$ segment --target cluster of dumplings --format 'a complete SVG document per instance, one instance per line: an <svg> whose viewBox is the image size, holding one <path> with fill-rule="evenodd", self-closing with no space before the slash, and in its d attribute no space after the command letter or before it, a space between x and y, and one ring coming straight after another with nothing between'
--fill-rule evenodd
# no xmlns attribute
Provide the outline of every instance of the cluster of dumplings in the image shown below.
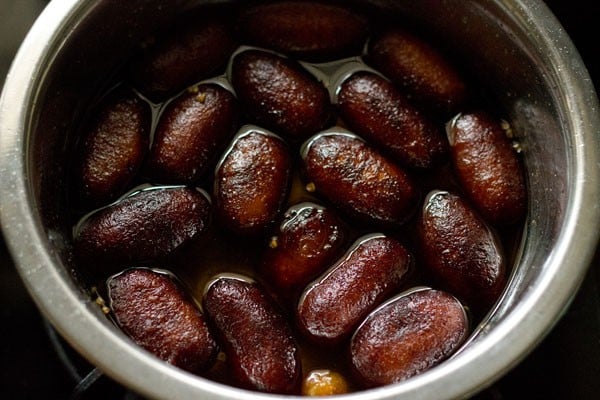
<svg viewBox="0 0 600 400"><path fill-rule="evenodd" d="M122 83L110 91L93 110L80 136L73 168L72 195L77 221L72 240L80 269L102 283L107 313L134 342L172 365L212 379L217 369L224 382L247 389L271 393L317 395L337 394L400 382L431 368L456 353L467 339L474 325L498 299L506 285L509 268L500 232L521 227L527 207L524 173L506 126L478 99L454 65L436 47L402 26L372 18L371 11L320 2L287 1L201 10L171 31L160 32L131 58ZM205 280L199 295L172 264L173 257L212 233L228 243L259 243L243 273L227 269L198 272ZM308 353L340 353L336 360L309 361ZM193 257L208 257L209 245Z"/></svg>

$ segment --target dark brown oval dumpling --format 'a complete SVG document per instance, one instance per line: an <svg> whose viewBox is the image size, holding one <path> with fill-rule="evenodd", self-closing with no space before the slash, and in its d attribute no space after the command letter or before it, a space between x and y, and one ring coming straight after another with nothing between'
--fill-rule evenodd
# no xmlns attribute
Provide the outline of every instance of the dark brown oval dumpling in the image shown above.
<svg viewBox="0 0 600 400"><path fill-rule="evenodd" d="M181 246L190 242L206 229L210 219L211 207L208 195L193 188L176 186L174 187L155 187L138 191L105 208L101 209L86 217L79 225L75 237L75 248L78 255L85 262L96 262L113 264L151 261L169 254Z"/></svg>
<svg viewBox="0 0 600 400"><path fill-rule="evenodd" d="M366 18L352 11L349 7L321 2L305 1L285 1L256 5L242 11L238 18L240 40L252 45L271 49L298 58L310 61L324 61L333 60L353 55L360 55L369 30Z"/></svg>
<svg viewBox="0 0 600 400"><path fill-rule="evenodd" d="M353 368L363 385L367 387L375 387L400 382L434 367L454 353L465 340L469 332L469 322L464 308L458 300L446 292L425 288L407 292L389 300L370 314L353 335L350 346L350 357Z"/></svg>
<svg viewBox="0 0 600 400"><path fill-rule="evenodd" d="M122 330L136 343L166 362L190 372L199 374L211 367L215 360L218 351L218 347L206 324L204 316L191 298L183 289L176 278L165 271L141 268L127 270L111 277L107 281L108 296L113 317Z"/></svg>
<svg viewBox="0 0 600 400"><path fill-rule="evenodd" d="M276 220L281 212L289 191L291 168L291 158L287 146L278 136L257 127L243 126L228 150L224 155L217 168L215 175L215 205L219 223L228 229L239 234L257 234L266 231Z"/></svg>
<svg viewBox="0 0 600 400"><path fill-rule="evenodd" d="M407 99L391 82L372 72L362 71L353 74L342 83L338 91L337 98L340 115L351 130L377 146L381 151L389 154L404 166L412 168L431 168L444 162L448 153L448 143L441 128L432 121L411 104Z"/></svg>
<svg viewBox="0 0 600 400"><path fill-rule="evenodd" d="M158 37L153 38L153 42L145 47L138 58L134 60L130 72L131 78L140 92L153 101L160 102L181 91L191 85L216 74L223 69L237 45L230 28L222 19L216 16L191 16L169 31L160 33Z"/></svg>
<svg viewBox="0 0 600 400"><path fill-rule="evenodd" d="M147 152L151 122L151 115L150 106L131 91L119 89L107 98L96 112L92 124L88 126L82 136L81 157L76 170L76 182L82 202L87 206L96 207L107 204L125 192L135 177L143 162Z"/></svg>
<svg viewBox="0 0 600 400"><path fill-rule="evenodd" d="M237 384L244 388L263 392L283 394L299 394L302 375L302 369L298 346L290 328L283 316L263 289L255 282L243 276L223 275L216 278L209 284L203 298L203 307L216 330L217 336L224 350L232 374Z"/></svg>
<svg viewBox="0 0 600 400"><path fill-rule="evenodd" d="M323 345L338 345L348 338L368 313L401 287L406 280L413 261L411 254L400 243L393 239L380 234L374 234L359 238L343 257L342 257L328 270L307 287L300 298L297 309L297 319L300 330L310 341Z"/></svg>
<svg viewBox="0 0 600 400"><path fill-rule="evenodd" d="M466 84L454 66L444 57L440 51L424 40L401 28L396 27L386 31L374 38L370 42L366 59L369 64L389 78L405 91L417 104L424 105L430 110L445 116L454 115L465 103L468 96Z"/></svg>
<svg viewBox="0 0 600 400"><path fill-rule="evenodd" d="M194 86L169 103L167 107L161 114L155 134L147 165L149 177L158 183L165 183L174 184L179 183L186 184L195 182L211 167L230 140L237 126L238 108L236 99L230 91L217 84L206 83Z"/></svg>
<svg viewBox="0 0 600 400"><path fill-rule="evenodd" d="M419 191L409 175L400 167L374 149L357 136L340 130L321 133L311 138L303 145L302 150L307 186L318 195L323 197L356 221L386 227L398 226L406 221L414 212L419 195Z"/></svg>
<svg viewBox="0 0 600 400"><path fill-rule="evenodd" d="M417 228L419 252L421 263L436 281L443 287L463 301L475 311L485 310L497 300L506 283L505 257L499 241L495 234L485 222L467 202L455 194L443 191L433 191L427 196Z"/></svg>
<svg viewBox="0 0 600 400"><path fill-rule="evenodd" d="M486 220L495 225L504 225L513 224L522 219L526 211L526 189L523 169L516 153L500 122L494 119L489 114L480 111L457 115L446 127L451 148L452 163L456 174L461 186L477 209Z"/></svg>
<svg viewBox="0 0 600 400"><path fill-rule="evenodd" d="M328 92L320 82L297 62L266 51L251 49L240 52L234 56L231 69L231 81L247 118L252 122L271 130L287 139L297 142L304 140L324 128L331 121L331 106Z"/></svg>
<svg viewBox="0 0 600 400"><path fill-rule="evenodd" d="M278 294L286 298L295 297L305 286L328 268L335 259L339 256L347 236L346 230L334 213L328 209L317 204L305 202L290 207L286 212L263 258L261 271L264 277L275 287Z"/></svg>

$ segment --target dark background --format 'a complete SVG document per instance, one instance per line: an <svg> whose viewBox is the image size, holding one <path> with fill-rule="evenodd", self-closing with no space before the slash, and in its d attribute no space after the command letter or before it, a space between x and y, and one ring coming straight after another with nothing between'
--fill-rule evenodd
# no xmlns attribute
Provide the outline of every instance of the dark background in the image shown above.
<svg viewBox="0 0 600 400"><path fill-rule="evenodd" d="M26 399L49 398L53 399L138 398L103 377L86 391L75 386L92 368L58 338L39 313L26 291L13 266L3 241L0 239L0 399ZM480 399L600 399L600 266L600 257L596 257L581 288L567 312L541 344L520 364L499 381L476 397ZM598 48L597 39L600 35L594 2L582 0L546 1L574 41L597 88L600 77L600 64L594 53ZM0 85L2 85L11 60L27 30L47 2L42 0L0 0ZM72 362L65 363L65 357Z"/></svg>

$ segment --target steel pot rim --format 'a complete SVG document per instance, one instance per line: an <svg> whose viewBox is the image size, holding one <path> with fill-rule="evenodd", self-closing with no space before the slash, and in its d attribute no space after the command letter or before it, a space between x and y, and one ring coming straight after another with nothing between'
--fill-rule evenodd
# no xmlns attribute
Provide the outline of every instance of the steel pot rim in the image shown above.
<svg viewBox="0 0 600 400"><path fill-rule="evenodd" d="M8 75L0 102L0 218L5 239L20 274L38 307L73 347L111 377L141 393L153 398L188 399L202 394L207 399L238 398L242 399L279 398L289 399L294 397L261 394L232 388L197 377L169 366L131 344L125 336L101 323L98 307L77 288L65 270L58 267L52 243L36 215L37 210L27 172L32 166L28 164L27 152L32 109L45 72L44 67L60 48L62 34L91 9L90 2L74 0L50 3L34 25L20 49ZM546 261L546 274L511 312L510 317L502 321L482 341L475 343L469 351L428 372L403 383L341 396L340 399L382 400L395 398L430 399L465 397L487 386L526 356L554 325L570 302L584 277L599 238L600 207L596 206L600 188L600 147L596 136L600 130L597 97L586 70L574 46L550 12L540 0L504 1L538 40L538 46L547 50L549 59L558 65L570 67L556 70L557 78L565 85L563 103L565 108L573 117L569 120L573 134L571 193L565 220L558 242Z"/></svg>

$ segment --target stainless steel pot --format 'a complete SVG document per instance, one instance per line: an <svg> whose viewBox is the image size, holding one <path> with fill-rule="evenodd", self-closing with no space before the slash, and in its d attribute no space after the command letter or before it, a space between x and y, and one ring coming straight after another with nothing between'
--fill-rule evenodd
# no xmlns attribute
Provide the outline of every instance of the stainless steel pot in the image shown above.
<svg viewBox="0 0 600 400"><path fill-rule="evenodd" d="M388 13L410 18L443 38L458 52L477 79L487 82L506 113L521 143L526 164L530 203L525 231L510 283L496 309L485 319L463 351L433 370L402 383L340 397L344 399L447 399L467 397L492 383L527 355L558 320L579 287L593 255L599 235L600 209L598 205L600 182L600 123L597 98L586 70L574 46L543 2L534 0L445 0L399 1L370 0ZM105 318L77 277L70 252L69 227L64 215L65 158L79 114L139 40L153 29L173 19L177 13L203 1L97 0L63 0L50 3L26 38L9 73L0 102L0 216L6 240L19 271L37 305L72 346L111 377L146 396L159 399L275 399L280 397L235 389L197 377L165 364L134 345Z"/></svg>

